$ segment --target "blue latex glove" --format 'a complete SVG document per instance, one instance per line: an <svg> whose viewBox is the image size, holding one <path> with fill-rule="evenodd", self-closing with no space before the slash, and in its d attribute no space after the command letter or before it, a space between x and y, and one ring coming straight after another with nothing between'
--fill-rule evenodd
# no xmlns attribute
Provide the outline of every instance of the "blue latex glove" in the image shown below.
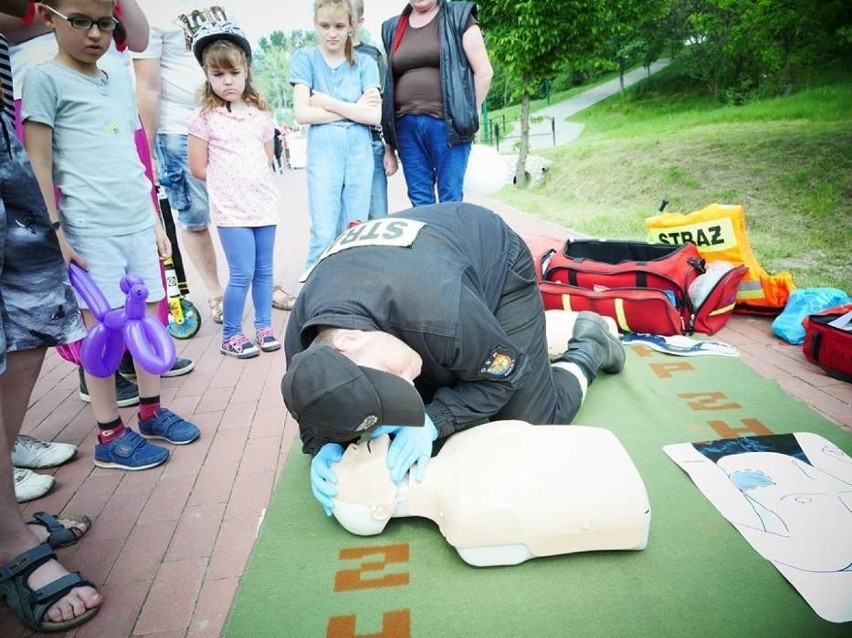
<svg viewBox="0 0 852 638"><path fill-rule="evenodd" d="M343 453L343 447L336 443L325 443L311 462L310 475L311 487L313 495L323 508L326 515L331 517L333 506L333 498L337 492L336 486L337 478L331 468L333 464L341 460Z"/></svg>
<svg viewBox="0 0 852 638"><path fill-rule="evenodd" d="M415 476L417 483L422 482L426 469L431 458L432 444L437 439L437 430L431 419L426 414L424 427L392 426L381 426L372 432L373 438L386 434L392 435L392 440L388 449L387 465L390 471L391 478L395 484L399 484L412 466L416 463L417 467Z"/></svg>

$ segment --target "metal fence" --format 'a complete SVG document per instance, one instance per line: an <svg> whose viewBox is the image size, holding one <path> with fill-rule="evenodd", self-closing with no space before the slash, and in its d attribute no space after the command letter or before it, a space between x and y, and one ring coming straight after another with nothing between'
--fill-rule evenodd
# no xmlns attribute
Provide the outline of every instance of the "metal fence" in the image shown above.
<svg viewBox="0 0 852 638"><path fill-rule="evenodd" d="M480 123L480 129L477 134L476 142L494 146L500 152L501 144L509 146L504 150L512 150L516 140L520 140L521 119L509 120L504 116L495 119L483 118ZM552 146L556 146L556 133L555 118L550 116L537 116L530 118L529 138L548 136L552 139ZM549 127L545 124L549 121Z"/></svg>

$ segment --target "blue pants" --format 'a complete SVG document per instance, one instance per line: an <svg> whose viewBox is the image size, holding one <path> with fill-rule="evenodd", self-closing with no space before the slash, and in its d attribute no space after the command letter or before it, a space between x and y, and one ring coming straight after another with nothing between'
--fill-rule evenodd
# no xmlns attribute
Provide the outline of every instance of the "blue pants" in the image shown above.
<svg viewBox="0 0 852 638"><path fill-rule="evenodd" d="M467 142L454 146L449 146L446 122L428 115L409 115L403 116L396 121L399 157L407 185L408 196L413 207L437 203L435 192L437 184L437 196L439 202L463 201L463 184L471 143Z"/></svg>
<svg viewBox="0 0 852 638"><path fill-rule="evenodd" d="M366 126L347 122L310 126L307 155L308 191L311 222L309 249L305 265L306 270L315 263L324 249L353 221L366 221L369 214L374 163L370 129Z"/></svg>
<svg viewBox="0 0 852 638"><path fill-rule="evenodd" d="M385 147L383 141L374 139L372 142L372 147L374 162L374 170L373 174L371 198L369 213L369 219L375 219L387 216L388 212L387 177L384 167L384 155Z"/></svg>
<svg viewBox="0 0 852 638"><path fill-rule="evenodd" d="M273 256L276 225L257 227L218 227L218 234L228 263L230 276L223 296L223 341L242 332L242 316L250 284L255 314L254 323L255 330L271 326L271 318L273 283Z"/></svg>

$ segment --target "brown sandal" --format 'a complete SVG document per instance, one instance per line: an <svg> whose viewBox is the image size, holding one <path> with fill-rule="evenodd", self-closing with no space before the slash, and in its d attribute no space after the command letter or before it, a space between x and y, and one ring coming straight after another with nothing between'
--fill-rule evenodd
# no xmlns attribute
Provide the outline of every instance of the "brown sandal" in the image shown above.
<svg viewBox="0 0 852 638"><path fill-rule="evenodd" d="M291 311L296 301L296 297L286 292L283 287L279 285L275 285L273 288L273 293L272 306L277 309L287 311ZM280 295L276 296L278 292Z"/></svg>
<svg viewBox="0 0 852 638"><path fill-rule="evenodd" d="M223 324L223 309L222 305L223 299L222 295L208 298L208 303L211 313L211 317L214 322L219 324Z"/></svg>

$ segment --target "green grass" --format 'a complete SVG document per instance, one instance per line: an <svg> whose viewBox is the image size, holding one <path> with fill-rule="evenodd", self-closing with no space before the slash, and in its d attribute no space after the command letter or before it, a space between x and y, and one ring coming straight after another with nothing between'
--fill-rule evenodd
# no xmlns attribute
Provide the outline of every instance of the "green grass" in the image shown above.
<svg viewBox="0 0 852 638"><path fill-rule="evenodd" d="M852 293L852 108L852 73L829 73L789 97L772 99L729 107L703 95L671 66L658 75L570 118L586 125L582 137L573 143L540 153L553 161L544 184L528 190L506 188L496 197L503 202L531 214L593 236L636 239L645 239L644 217L654 214L662 197L670 200L669 211L689 212L715 202L744 204L750 241L762 266L770 273L790 271L799 287L833 286Z"/></svg>

